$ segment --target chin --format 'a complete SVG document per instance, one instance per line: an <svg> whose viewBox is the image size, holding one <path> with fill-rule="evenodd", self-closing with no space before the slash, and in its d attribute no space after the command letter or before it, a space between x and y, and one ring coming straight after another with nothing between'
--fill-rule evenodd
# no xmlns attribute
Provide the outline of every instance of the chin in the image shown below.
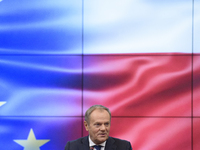
<svg viewBox="0 0 200 150"><path fill-rule="evenodd" d="M100 144L104 142L109 138L106 137L102 137L97 139L99 145Z"/></svg>
<svg viewBox="0 0 200 150"><path fill-rule="evenodd" d="M103 137L98 140L103 142L107 140L109 138L107 137Z"/></svg>

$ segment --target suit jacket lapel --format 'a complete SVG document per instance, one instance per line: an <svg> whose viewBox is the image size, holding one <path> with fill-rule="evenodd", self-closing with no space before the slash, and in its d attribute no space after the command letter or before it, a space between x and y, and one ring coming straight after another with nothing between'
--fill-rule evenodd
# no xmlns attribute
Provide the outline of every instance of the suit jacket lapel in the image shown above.
<svg viewBox="0 0 200 150"><path fill-rule="evenodd" d="M82 142L82 148L81 146L80 150L89 150L89 143L88 136L87 136L83 138L81 142Z"/></svg>
<svg viewBox="0 0 200 150"><path fill-rule="evenodd" d="M114 143L115 141L113 138L109 137L106 142L105 150L116 150L117 147L116 146Z"/></svg>

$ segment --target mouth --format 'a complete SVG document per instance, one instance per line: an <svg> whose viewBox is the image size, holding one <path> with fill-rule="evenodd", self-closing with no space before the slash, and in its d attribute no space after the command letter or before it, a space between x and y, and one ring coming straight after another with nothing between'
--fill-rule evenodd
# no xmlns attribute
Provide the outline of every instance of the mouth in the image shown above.
<svg viewBox="0 0 200 150"><path fill-rule="evenodd" d="M98 134L99 136L104 137L108 134L105 133L102 133Z"/></svg>

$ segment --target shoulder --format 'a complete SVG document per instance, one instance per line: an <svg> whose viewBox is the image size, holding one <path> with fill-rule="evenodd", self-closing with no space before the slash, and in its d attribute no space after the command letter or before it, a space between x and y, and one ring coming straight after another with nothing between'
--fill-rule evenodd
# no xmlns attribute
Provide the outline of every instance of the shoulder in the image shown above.
<svg viewBox="0 0 200 150"><path fill-rule="evenodd" d="M109 137L107 141L107 144L106 144L109 148L111 144L112 145L114 146L114 144L117 149L118 150L131 150L132 149L131 144L129 141L120 139L119 138Z"/></svg>
<svg viewBox="0 0 200 150"><path fill-rule="evenodd" d="M72 144L75 143L80 143L85 140L87 140L87 137L82 137L75 140L69 141L67 142Z"/></svg>
<svg viewBox="0 0 200 150"><path fill-rule="evenodd" d="M129 141L117 138L111 137L109 137L109 139L115 141L115 142L126 143L131 143Z"/></svg>
<svg viewBox="0 0 200 150"><path fill-rule="evenodd" d="M85 146L83 145L88 146L89 145L88 138L88 136L84 137L82 137L78 139L70 141L68 141L65 147L65 150L74 150L79 148L80 147Z"/></svg>

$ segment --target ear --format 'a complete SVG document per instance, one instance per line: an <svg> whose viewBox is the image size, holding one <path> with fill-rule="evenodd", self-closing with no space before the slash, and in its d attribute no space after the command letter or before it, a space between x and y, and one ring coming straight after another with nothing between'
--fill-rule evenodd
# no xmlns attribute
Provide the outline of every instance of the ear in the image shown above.
<svg viewBox="0 0 200 150"><path fill-rule="evenodd" d="M87 132L89 130L88 127L88 125L86 121L84 121L84 125Z"/></svg>

